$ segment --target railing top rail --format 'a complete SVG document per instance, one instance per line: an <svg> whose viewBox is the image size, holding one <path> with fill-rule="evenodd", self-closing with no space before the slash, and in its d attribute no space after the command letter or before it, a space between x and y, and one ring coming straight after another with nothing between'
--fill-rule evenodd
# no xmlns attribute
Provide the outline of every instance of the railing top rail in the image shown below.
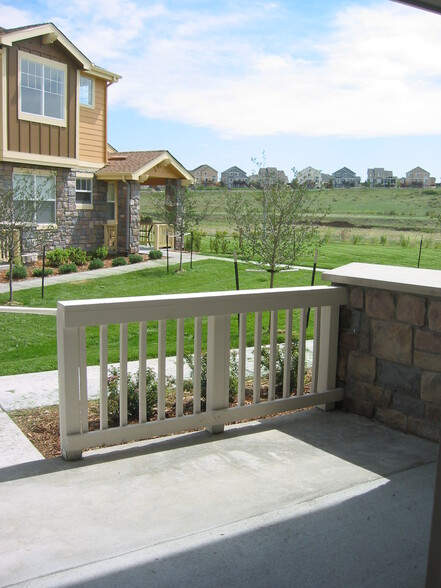
<svg viewBox="0 0 441 588"><path fill-rule="evenodd" d="M0 306L0 313L23 314L33 314L42 315L57 316L58 310L55 308L48 308L28 307L6 306Z"/></svg>
<svg viewBox="0 0 441 588"><path fill-rule="evenodd" d="M153 296L98 299L75 301L58 301L58 309L63 317L65 328L75 327L170 319L265 311L270 310L281 310L291 308L303 308L338 305L347 303L347 288L338 286L280 288L256 290L209 292Z"/></svg>

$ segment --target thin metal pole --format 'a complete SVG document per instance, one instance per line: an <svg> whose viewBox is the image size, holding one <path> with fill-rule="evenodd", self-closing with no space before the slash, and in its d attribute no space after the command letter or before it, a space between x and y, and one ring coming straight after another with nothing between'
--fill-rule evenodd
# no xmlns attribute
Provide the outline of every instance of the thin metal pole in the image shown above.
<svg viewBox="0 0 441 588"><path fill-rule="evenodd" d="M45 270L45 261L46 245L43 245L43 249L42 268L42 285L41 294L42 300L44 297L44 288Z"/></svg>
<svg viewBox="0 0 441 588"><path fill-rule="evenodd" d="M421 237L420 244L419 252L418 263L417 267L419 268L420 266L421 255L423 242L423 237Z"/></svg>
<svg viewBox="0 0 441 588"><path fill-rule="evenodd" d="M316 249L315 252L314 260L313 269L311 280L311 287L314 286L316 271L318 255L318 249ZM310 308L308 308L307 315L306 324L306 328L308 328L309 322L310 312Z"/></svg>
<svg viewBox="0 0 441 588"><path fill-rule="evenodd" d="M191 231L191 250L190 267L192 270L193 251L193 231Z"/></svg>
<svg viewBox="0 0 441 588"><path fill-rule="evenodd" d="M167 260L167 274L169 274L169 235L167 231L166 236L166 242Z"/></svg>

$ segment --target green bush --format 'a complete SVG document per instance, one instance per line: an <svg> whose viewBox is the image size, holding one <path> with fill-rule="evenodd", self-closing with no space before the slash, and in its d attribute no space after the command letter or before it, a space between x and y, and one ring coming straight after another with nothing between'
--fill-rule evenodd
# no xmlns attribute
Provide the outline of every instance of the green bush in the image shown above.
<svg viewBox="0 0 441 588"><path fill-rule="evenodd" d="M351 236L351 241L353 245L357 245L357 244L361 243L362 239L362 236L359 234L355 234Z"/></svg>
<svg viewBox="0 0 441 588"><path fill-rule="evenodd" d="M27 268L21 265L14 265L12 271L12 279L15 280L27 278L28 274ZM9 279L9 269L6 273L6 278Z"/></svg>
<svg viewBox="0 0 441 588"><path fill-rule="evenodd" d="M399 244L403 247L408 247L410 243L410 238L403 235L400 235Z"/></svg>
<svg viewBox="0 0 441 588"><path fill-rule="evenodd" d="M124 266L127 265L127 262L125 258L123 257L117 257L112 260L112 267Z"/></svg>
<svg viewBox="0 0 441 588"><path fill-rule="evenodd" d="M153 249L151 251L150 249L149 255L148 253L150 259L154 260L159 259L161 259L163 255L162 252L163 251Z"/></svg>
<svg viewBox="0 0 441 588"><path fill-rule="evenodd" d="M62 274L66 274L73 273L77 272L77 267L75 263L67 263L69 264L65 264L59 267L59 273Z"/></svg>
<svg viewBox="0 0 441 588"><path fill-rule="evenodd" d="M70 247L66 250L68 254L68 260L78 266L82 266L86 264L88 260L88 256L86 252L82 250L78 247Z"/></svg>
<svg viewBox="0 0 441 588"><path fill-rule="evenodd" d="M120 374L118 369L111 367L109 371L107 382L108 398L108 417L110 426L118 426L120 415L120 397L119 393L120 383ZM127 404L129 421L139 420L139 370L134 374L127 374L127 393L128 399ZM157 403L157 385L154 371L147 367L146 374L146 393L147 415L147 420L150 420L153 410Z"/></svg>
<svg viewBox="0 0 441 588"><path fill-rule="evenodd" d="M104 267L104 263L102 259L99 258L95 258L90 261L88 268L90 270L100 269Z"/></svg>
<svg viewBox="0 0 441 588"><path fill-rule="evenodd" d="M68 250L65 250L59 247L58 247L46 253L46 262L48 266L55 267L59 267L65 264L69 261L69 255Z"/></svg>
<svg viewBox="0 0 441 588"><path fill-rule="evenodd" d="M380 244L382 245L386 245L387 243L387 236L383 234L382 234L380 238Z"/></svg>
<svg viewBox="0 0 441 588"><path fill-rule="evenodd" d="M108 256L108 249L105 245L98 247L95 251L92 257L103 260L107 258Z"/></svg>
<svg viewBox="0 0 441 588"><path fill-rule="evenodd" d="M223 254L227 253L228 249L227 232L225 231L221 231L217 230L214 237L210 237L210 250L215 253L223 253Z"/></svg>
<svg viewBox="0 0 441 588"><path fill-rule="evenodd" d="M43 268L34 268L32 272L32 275L35 277L41 277L43 273ZM49 276L53 274L53 269L45 267L44 271L44 275L47 276Z"/></svg>
<svg viewBox="0 0 441 588"><path fill-rule="evenodd" d="M139 263L143 261L143 256L139 254L133 253L129 255L129 260L130 264L134 264Z"/></svg>
<svg viewBox="0 0 441 588"><path fill-rule="evenodd" d="M199 231L194 231L193 234L193 251L197 251L197 252L201 251L202 239L203 234ZM191 250L191 233L190 235L186 235L184 242L184 248L187 252Z"/></svg>
<svg viewBox="0 0 441 588"><path fill-rule="evenodd" d="M280 393L283 389L284 369L284 346L277 346L276 363L276 392ZM290 391L297 386L298 364L298 341L295 337L292 342L292 347L290 367ZM263 346L261 354L261 365L268 373L270 366L270 349Z"/></svg>
<svg viewBox="0 0 441 588"><path fill-rule="evenodd" d="M229 402L233 402L237 395L239 370L237 353L233 351L230 357L229 388ZM205 406L207 389L207 352L203 352L201 355L201 399ZM190 378L184 381L184 389L187 391L193 391L194 369L194 359L192 354L184 353L184 359L191 371Z"/></svg>

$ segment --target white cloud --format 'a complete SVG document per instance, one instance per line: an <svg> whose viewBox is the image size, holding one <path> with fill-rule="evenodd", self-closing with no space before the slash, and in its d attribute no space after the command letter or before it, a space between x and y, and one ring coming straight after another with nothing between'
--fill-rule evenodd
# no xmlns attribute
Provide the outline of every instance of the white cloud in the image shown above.
<svg viewBox="0 0 441 588"><path fill-rule="evenodd" d="M1 13L0 22L0 26L7 29L26 25L34 21L32 21L30 12L13 6L0 4Z"/></svg>

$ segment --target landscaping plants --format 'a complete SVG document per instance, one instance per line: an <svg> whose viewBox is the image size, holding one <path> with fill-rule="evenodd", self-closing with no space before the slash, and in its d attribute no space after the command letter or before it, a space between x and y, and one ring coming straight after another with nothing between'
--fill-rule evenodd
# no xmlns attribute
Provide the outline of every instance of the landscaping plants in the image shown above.
<svg viewBox="0 0 441 588"><path fill-rule="evenodd" d="M95 258L103 260L107 258L108 256L108 249L105 245L98 247L97 248L94 253L93 256Z"/></svg>
<svg viewBox="0 0 441 588"><path fill-rule="evenodd" d="M163 255L162 252L163 251L153 249L151 251L150 249L149 255L148 253L150 259L154 260L161 259Z"/></svg>
<svg viewBox="0 0 441 588"><path fill-rule="evenodd" d="M123 257L117 257L112 260L112 267L116 267L123 266L127 265L127 262L125 258Z"/></svg>
<svg viewBox="0 0 441 588"><path fill-rule="evenodd" d="M118 426L119 422L120 396L119 392L120 386L120 374L118 368L112 367L109 371L107 382L108 398L108 417L110 426ZM139 371L134 374L127 374L127 405L128 421L134 421L139 420ZM149 368L146 369L146 393L147 415L147 420L149 420L154 408L157 403L157 384L154 372Z"/></svg>
<svg viewBox="0 0 441 588"><path fill-rule="evenodd" d="M62 274L66 274L73 273L77 272L77 268L76 264L72 263L68 263L70 264L65 264L59 267L59 273Z"/></svg>
<svg viewBox="0 0 441 588"><path fill-rule="evenodd" d="M88 269L90 270L101 269L104 267L104 263L102 259L98 258L93 258L89 263Z"/></svg>
<svg viewBox="0 0 441 588"><path fill-rule="evenodd" d="M35 277L42 277L43 273L43 268L37 267L32 270L32 275ZM47 268L47 266L44 270L44 276L49 276L53 274L53 269L51 268Z"/></svg>
<svg viewBox="0 0 441 588"><path fill-rule="evenodd" d="M28 274L27 268L21 265L14 265L12 271L12 279L15 280L27 278ZM9 269L6 273L6 278L9 279Z"/></svg>
<svg viewBox="0 0 441 588"><path fill-rule="evenodd" d="M134 264L139 263L143 261L143 259L142 255L134 253L133 253L129 255L129 262L130 264Z"/></svg>

